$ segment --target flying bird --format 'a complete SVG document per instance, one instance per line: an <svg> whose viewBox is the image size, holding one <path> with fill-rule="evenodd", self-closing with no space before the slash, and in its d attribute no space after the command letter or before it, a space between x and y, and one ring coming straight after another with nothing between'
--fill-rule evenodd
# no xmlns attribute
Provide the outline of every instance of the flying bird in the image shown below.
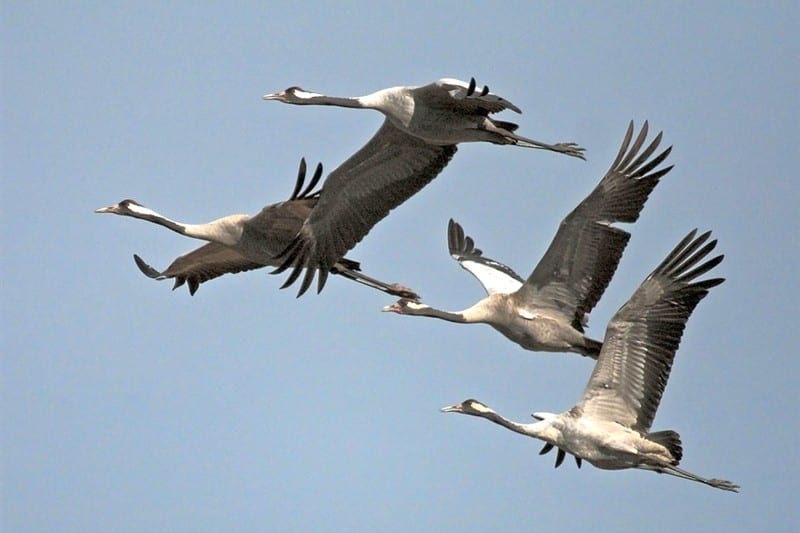
<svg viewBox="0 0 800 533"><path fill-rule="evenodd" d="M156 279L175 279L173 290L185 284L193 296L202 283L228 273L236 273L280 264L274 257L290 243L319 200L321 191L313 191L322 176L322 165L318 164L310 182L304 187L307 167L305 160L301 160L294 191L288 200L266 206L257 215L234 214L203 224L188 224L174 221L130 199L96 210L95 213L109 213L141 219L157 224L188 237L210 242L176 259L162 272L157 271L138 256L133 255L137 266L146 276ZM362 274L359 263L346 258L342 258L330 266L330 271L368 286L399 297L419 298L414 292L400 284L388 284Z"/></svg>
<svg viewBox="0 0 800 533"><path fill-rule="evenodd" d="M477 400L471 399L441 410L482 417L515 432L546 441L542 454L555 447L599 468L612 470L634 468L663 473L737 493L739 486L726 480L704 478L678 467L683 451L679 433L669 430L652 432L650 428L661 400L686 323L697 304L705 297L710 289L722 283L722 278L695 280L719 264L724 256L720 255L703 262L716 245L716 240L708 242L710 231L695 238L696 230L689 233L645 280L609 322L600 354L588 383L578 404L562 414L534 413L535 423L519 423L507 419Z"/></svg>
<svg viewBox="0 0 800 533"><path fill-rule="evenodd" d="M592 192L563 219L547 251L526 280L506 265L484 256L471 237L466 236L462 227L451 219L448 226L448 243L451 256L482 284L488 295L469 308L456 312L441 310L411 299L402 299L382 309L404 315L431 317L458 323L486 323L528 351L573 352L597 359L602 344L584 334L588 313L594 308L611 280L630 237L630 233L611 224L617 222L633 223L637 220L650 193L672 166L657 168L670 154L671 146L651 159L662 139L662 132L640 153L648 134L648 122L644 124L632 145L634 126L630 122L620 149L610 168Z"/></svg>
<svg viewBox="0 0 800 533"><path fill-rule="evenodd" d="M469 84L459 80L445 79L420 87L393 87L360 97L332 97L292 87L278 93L263 95L264 99L299 105L323 105L378 110L386 116L382 126L368 142L327 177L319 201L293 241L279 256L283 262L272 274L293 268L282 288L292 285L305 269L298 296L308 290L318 272L317 291L322 290L331 267L393 209L419 191L439 174L452 158L460 142L487 142L550 150L583 159L583 149L572 143L547 144L514 134L517 124L493 119L488 115L508 109L520 113L519 107L490 92L487 86L477 92L474 77Z"/></svg>

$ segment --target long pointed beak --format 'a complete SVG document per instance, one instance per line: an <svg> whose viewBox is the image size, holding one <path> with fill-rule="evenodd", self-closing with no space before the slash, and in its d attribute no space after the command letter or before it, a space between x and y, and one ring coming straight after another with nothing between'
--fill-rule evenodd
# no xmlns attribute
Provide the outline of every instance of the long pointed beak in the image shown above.
<svg viewBox="0 0 800 533"><path fill-rule="evenodd" d="M461 406L458 404L454 405L448 406L440 408L440 412L446 412L444 413L451 412L461 412Z"/></svg>
<svg viewBox="0 0 800 533"><path fill-rule="evenodd" d="M392 303L394 304L387 305L382 308L382 312L394 312L396 309L396 303Z"/></svg>
<svg viewBox="0 0 800 533"><path fill-rule="evenodd" d="M278 92L280 93L272 93L263 95L262 98L264 100L279 100L283 97L284 93L282 92Z"/></svg>
<svg viewBox="0 0 800 533"><path fill-rule="evenodd" d="M114 206L110 206L96 209L94 212L97 213L114 213L115 210L117 206L115 204Z"/></svg>

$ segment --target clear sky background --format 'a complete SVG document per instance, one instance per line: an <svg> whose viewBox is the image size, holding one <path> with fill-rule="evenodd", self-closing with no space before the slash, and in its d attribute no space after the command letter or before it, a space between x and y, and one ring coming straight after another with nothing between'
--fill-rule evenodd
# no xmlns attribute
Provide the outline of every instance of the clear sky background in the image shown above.
<svg viewBox="0 0 800 533"><path fill-rule="evenodd" d="M798 528L798 262L799 20L797 2L716 2L671 4L528 2L241 3L201 7L195 3L11 2L2 3L2 518L5 531L701 531L784 531ZM524 110L498 116L520 123L520 134L544 141L576 141L587 149L587 162L539 151L485 144L463 144L452 162L433 183L382 221L351 254L374 277L408 284L435 307L462 309L483 295L480 286L447 255L447 218L459 220L485 253L527 275L549 243L561 219L592 189L613 160L629 119L663 131L675 167L652 194L610 287L590 318L589 334L602 338L607 321L680 238L691 228L712 229L726 258L715 273L728 279L701 303L690 321L653 429L679 430L685 450L682 466L701 475L731 479L743 486L739 495L644 471L611 472L537 456L541 444L476 418L440 413L438 408L475 396L514 420L528 420L532 411L563 412L579 398L593 365L577 355L527 353L485 325L466 326L379 312L394 299L334 276L322 294L298 298L265 269L204 283L195 296L141 276L130 257L137 252L158 269L200 244L143 221L93 213L94 209L129 197L179 221L204 222L231 213L255 213L263 206L289 197L301 155L331 170L366 142L384 119L377 112L283 105L260 97L293 85L333 95L354 96L397 85L422 85L443 77L473 77Z"/></svg>

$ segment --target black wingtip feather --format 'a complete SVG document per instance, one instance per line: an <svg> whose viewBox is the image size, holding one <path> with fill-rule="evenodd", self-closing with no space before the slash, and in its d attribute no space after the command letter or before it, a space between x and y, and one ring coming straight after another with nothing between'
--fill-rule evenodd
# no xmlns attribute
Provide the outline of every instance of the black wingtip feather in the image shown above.
<svg viewBox="0 0 800 533"><path fill-rule="evenodd" d="M322 175L323 167L321 162L319 162L316 167L313 175L308 185L299 196L300 199L306 198L313 194L313 190L316 186L320 179Z"/></svg>
<svg viewBox="0 0 800 533"><path fill-rule="evenodd" d="M304 157L301 157L297 177L293 191L290 197L290 200L293 200L297 198L305 179L306 169L306 162Z"/></svg>
<svg viewBox="0 0 800 533"><path fill-rule="evenodd" d="M622 160L627 150L633 135L634 128L634 124L632 120L629 123L619 151L615 159L610 168L611 169L615 169L620 167L620 163Z"/></svg>
<svg viewBox="0 0 800 533"><path fill-rule="evenodd" d="M554 468L558 468L563 462L564 459L566 455L565 451L563 449L559 448L557 454L556 460Z"/></svg>
<svg viewBox="0 0 800 533"><path fill-rule="evenodd" d="M316 272L316 268L307 267L304 276L297 294L298 298L304 294L310 287L313 281ZM302 269L298 268L298 272L302 271Z"/></svg>
<svg viewBox="0 0 800 533"><path fill-rule="evenodd" d="M649 126L647 121L645 121L638 135L634 141L633 145L622 160L619 166L622 168L627 168L630 166L631 162L637 155L646 138L648 132Z"/></svg>
<svg viewBox="0 0 800 533"><path fill-rule="evenodd" d="M133 256L136 264L139 269L143 274L152 279L159 279L162 275L162 273L158 271L148 264L140 257L135 254Z"/></svg>
<svg viewBox="0 0 800 533"><path fill-rule="evenodd" d="M284 259L280 265L270 272L270 274L279 274L283 272L293 265L302 248L297 238L283 250L275 256L275 259Z"/></svg>
<svg viewBox="0 0 800 533"><path fill-rule="evenodd" d="M317 294L321 293L324 287L329 274L329 270L325 269L320 269L317 280Z"/></svg>
<svg viewBox="0 0 800 533"><path fill-rule="evenodd" d="M660 144L661 140L663 136L663 132L659 132L657 136L653 140L630 165L630 168L634 169L638 169L636 173L643 176L646 172L645 168L651 168L655 165L652 162L648 164L648 167L639 168L643 163L647 162L648 158L653 154ZM656 165L659 160L656 158ZM663 154L659 154L660 158Z"/></svg>
<svg viewBox="0 0 800 533"><path fill-rule="evenodd" d="M293 284L299 276L303 269L299 267L294 267L289 276L285 281L280 287L281 290L287 288Z"/></svg>

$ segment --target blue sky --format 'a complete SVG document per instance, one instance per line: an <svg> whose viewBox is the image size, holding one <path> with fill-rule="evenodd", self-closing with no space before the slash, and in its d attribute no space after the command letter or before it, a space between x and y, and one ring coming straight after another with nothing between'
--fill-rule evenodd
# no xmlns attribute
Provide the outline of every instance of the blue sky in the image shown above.
<svg viewBox="0 0 800 533"><path fill-rule="evenodd" d="M2 383L3 529L9 531L346 531L715 530L719 531L788 530L797 527L798 343L794 330L798 298L798 93L800 11L795 3L687 3L647 7L624 3L360 3L194 5L3 2L2 7ZM130 197L179 221L204 222L230 213L253 213L290 195L300 156L331 170L369 139L383 118L375 112L264 103L260 95L295 85L332 95L358 95L395 85L421 85L443 77L474 78L524 110L499 116L520 123L519 134L543 141L576 141L587 149L587 162L533 150L482 144L465 145L435 182L383 220L350 255L372 276L413 286L430 305L457 310L481 297L481 289L446 253L447 218L457 219L485 253L527 275L550 241L562 217L592 189L612 161L629 120L649 120L653 134L662 129L675 167L652 194L610 287L590 318L589 334L602 338L607 320L690 228L712 229L726 258L716 272L728 279L700 304L689 323L653 429L679 430L685 450L682 466L701 475L729 478L743 486L738 495L643 471L608 472L536 455L541 444L475 418L442 414L439 408L474 396L519 421L534 411L561 412L578 400L592 363L575 355L527 353L486 326L464 326L379 312L392 298L333 277L322 294L298 298L265 270L220 278L202 286L195 296L141 276L130 257L136 252L158 269L199 244L143 221L93 214L94 209Z"/></svg>

